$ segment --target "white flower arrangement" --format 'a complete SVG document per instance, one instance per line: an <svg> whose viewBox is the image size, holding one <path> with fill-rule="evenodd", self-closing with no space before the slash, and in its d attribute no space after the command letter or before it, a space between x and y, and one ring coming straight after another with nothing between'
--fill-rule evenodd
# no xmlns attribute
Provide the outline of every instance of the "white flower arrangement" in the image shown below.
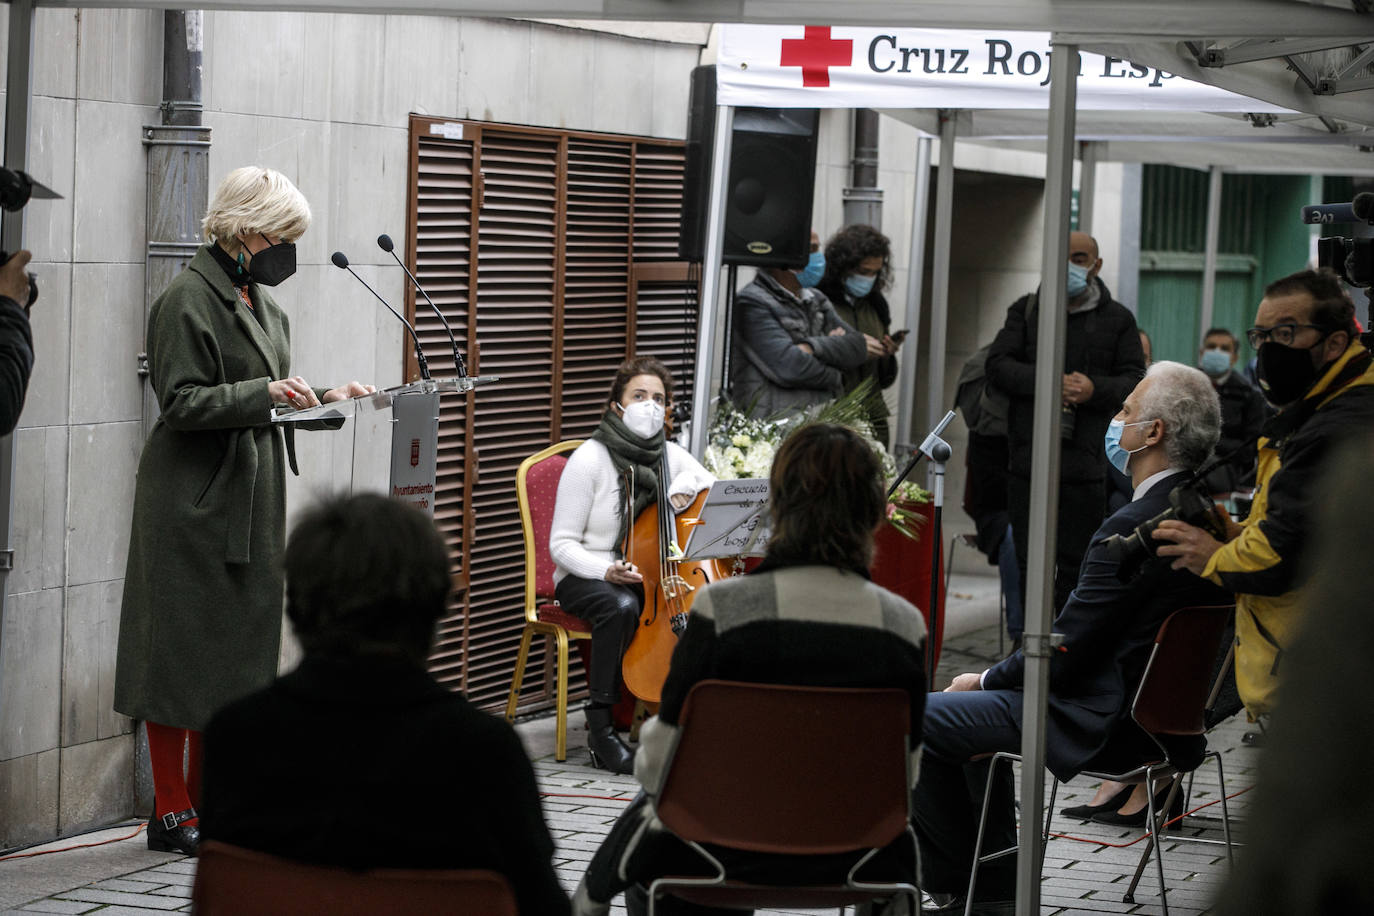
<svg viewBox="0 0 1374 916"><path fill-rule="evenodd" d="M885 480L890 486L898 471L894 458L875 437L863 406L872 394L871 384L867 380L846 395L809 416L796 414L759 418L751 418L728 401L720 402L708 432L708 442L703 455L703 466L720 480L768 477L778 447L791 431L808 421L829 422L850 427L866 439L880 458ZM930 493L909 480L901 483L889 502L887 514L889 523L907 536L917 540L925 517L912 511L910 506L930 502Z"/></svg>

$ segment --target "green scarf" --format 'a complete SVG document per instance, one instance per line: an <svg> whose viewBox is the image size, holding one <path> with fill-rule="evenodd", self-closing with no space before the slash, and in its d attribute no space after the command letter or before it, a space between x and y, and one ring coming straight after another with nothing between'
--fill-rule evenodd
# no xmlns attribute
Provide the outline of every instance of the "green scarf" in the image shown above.
<svg viewBox="0 0 1374 916"><path fill-rule="evenodd" d="M664 456L665 436L662 430L647 438L642 438L627 428L612 406L608 408L599 425L590 437L606 446L620 482L620 497L617 503L617 515L621 520L616 542L623 546L633 521L643 510L659 498L659 468ZM627 517L625 511L628 496L625 489L627 473L632 467L634 487L632 516Z"/></svg>

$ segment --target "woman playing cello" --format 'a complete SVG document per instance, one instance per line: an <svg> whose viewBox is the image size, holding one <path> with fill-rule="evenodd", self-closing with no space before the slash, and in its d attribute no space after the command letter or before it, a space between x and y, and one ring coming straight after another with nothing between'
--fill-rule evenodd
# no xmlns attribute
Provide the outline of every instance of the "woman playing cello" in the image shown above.
<svg viewBox="0 0 1374 916"><path fill-rule="evenodd" d="M634 633L644 603L643 576L638 567L624 557L624 546L633 523L643 510L659 501L659 470L665 459L669 478L663 491L675 511L684 508L715 479L684 449L665 439L664 418L671 401L672 377L667 367L653 357L641 356L622 362L613 380L606 412L592 437L572 453L560 479L548 546L555 565L556 596L562 608L592 624L592 647L588 678L591 698L586 711L589 751L594 765L625 775L632 771L632 752L618 736L611 721L611 708L619 698L621 659Z"/></svg>

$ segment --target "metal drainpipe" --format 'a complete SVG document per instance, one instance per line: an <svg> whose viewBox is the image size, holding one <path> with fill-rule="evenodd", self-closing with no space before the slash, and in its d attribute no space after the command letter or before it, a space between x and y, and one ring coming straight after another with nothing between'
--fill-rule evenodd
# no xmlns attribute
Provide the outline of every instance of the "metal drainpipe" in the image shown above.
<svg viewBox="0 0 1374 916"><path fill-rule="evenodd" d="M853 121L851 186L843 189L843 219L845 225L866 224L881 230L883 192L878 186L878 168L879 114L871 109L853 109ZM824 243L825 230L821 229L822 239Z"/></svg>
<svg viewBox="0 0 1374 916"><path fill-rule="evenodd" d="M147 308L176 275L188 265L201 240L200 223L208 204L210 128L202 126L201 98L203 31L201 10L164 11L163 99L161 103L161 124L144 126L143 142L147 151L147 188L146 195L147 237L144 328L146 340ZM160 411L151 386L145 385L143 421L145 439ZM147 378L146 353L138 354L138 373Z"/></svg>
<svg viewBox="0 0 1374 916"><path fill-rule="evenodd" d="M154 300L189 263L201 241L200 222L208 206L210 128L202 126L202 74L203 18L200 10L164 11L163 93L160 124L143 126L143 143L147 152L145 302L143 321L145 342L149 311ZM141 733L136 743L135 780L135 810L153 810L153 794L146 742ZM148 383L147 352L137 354L136 370L144 380L143 429L145 440L160 412L152 386Z"/></svg>

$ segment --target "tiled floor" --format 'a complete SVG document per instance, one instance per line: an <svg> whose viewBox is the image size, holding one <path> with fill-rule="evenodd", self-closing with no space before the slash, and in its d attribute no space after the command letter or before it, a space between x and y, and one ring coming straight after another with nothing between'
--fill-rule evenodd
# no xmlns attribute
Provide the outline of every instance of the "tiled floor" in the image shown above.
<svg viewBox="0 0 1374 916"><path fill-rule="evenodd" d="M109 916L187 911L195 861L146 851L142 834L103 847L59 853L49 857L0 861L0 907L11 913L93 913ZM1053 828L1063 836L1051 840L1047 849L1042 888L1042 914L1061 916L1085 913L1159 913L1158 886L1153 866L1145 873L1134 904L1123 902L1123 894L1142 848L1141 831L1058 820ZM581 741L580 716L571 725L569 760L558 764L551 753L536 757L535 766L545 796L545 812L557 844L556 865L566 888L573 889L605 833L638 787L632 778L611 775L591 768ZM1184 916L1205 913L1227 872L1224 848L1167 840L1164 847L1171 912ZM988 628L949 641L940 665L940 685L960 671L979 671L998 656L996 628ZM1257 752L1240 744L1245 722L1233 719L1212 733L1211 745L1224 751L1227 793L1243 792L1252 781ZM1193 807L1217 800L1219 789L1215 768L1209 764L1198 772L1193 793ZM546 720L521 727L537 755L550 745L551 725ZM1057 807L1086 801L1094 789L1090 782L1076 781L1062 788ZM1185 834L1219 836L1219 830L1199 828L1186 821ZM1232 816L1244 817L1246 795L1232 801ZM117 837L131 830L105 832ZM625 913L618 904L612 912Z"/></svg>

